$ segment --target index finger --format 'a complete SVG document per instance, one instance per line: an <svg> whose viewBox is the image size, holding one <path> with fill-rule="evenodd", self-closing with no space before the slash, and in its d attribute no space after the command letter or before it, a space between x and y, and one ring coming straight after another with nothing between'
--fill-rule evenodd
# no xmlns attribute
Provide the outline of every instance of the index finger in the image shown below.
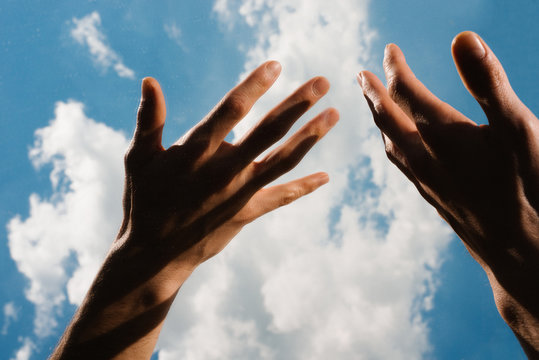
<svg viewBox="0 0 539 360"><path fill-rule="evenodd" d="M200 143L204 145L204 152L209 155L215 152L227 135L240 120L245 117L255 103L273 84L277 78L281 70L281 65L276 61L268 61L257 68L244 80L226 94L222 100L214 107L214 109L187 134L178 141Z"/></svg>
<svg viewBox="0 0 539 360"><path fill-rule="evenodd" d="M429 91L422 82L418 80L406 62L404 55L398 46L394 44L388 44L385 50L384 59L384 70L386 75L388 92L390 96L409 117L421 125L418 131L422 132L427 126L433 126L456 122L461 122L475 124L448 104L442 101Z"/></svg>

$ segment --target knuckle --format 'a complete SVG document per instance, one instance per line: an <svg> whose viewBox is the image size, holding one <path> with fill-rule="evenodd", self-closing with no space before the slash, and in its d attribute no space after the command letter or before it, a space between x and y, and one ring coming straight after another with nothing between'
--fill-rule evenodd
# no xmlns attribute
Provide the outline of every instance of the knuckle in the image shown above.
<svg viewBox="0 0 539 360"><path fill-rule="evenodd" d="M401 76L395 74L390 76L388 80L388 85L387 87L389 96L394 100L399 99L406 97L409 92L408 85L407 81Z"/></svg>
<svg viewBox="0 0 539 360"><path fill-rule="evenodd" d="M269 141L275 141L281 138L286 134L288 130L286 122L287 119L280 117L276 117L267 120L259 126L259 132L264 135L262 136Z"/></svg>
<svg viewBox="0 0 539 360"><path fill-rule="evenodd" d="M374 110L377 115L374 120L376 121L374 122L378 122L388 117L388 112L387 108L389 104L383 101L377 101L377 102L373 104Z"/></svg>
<svg viewBox="0 0 539 360"><path fill-rule="evenodd" d="M131 168L135 166L135 165L138 161L138 156L135 149L132 144L131 144L129 148L124 155L124 164L126 168Z"/></svg>
<svg viewBox="0 0 539 360"><path fill-rule="evenodd" d="M153 111L155 104L153 100L154 99L142 99L139 104L137 113L139 117L143 117L147 115Z"/></svg>
<svg viewBox="0 0 539 360"><path fill-rule="evenodd" d="M385 153L387 158L388 158L389 161L395 164L396 162L397 164L397 160L395 156L391 152L386 149Z"/></svg>
<svg viewBox="0 0 539 360"><path fill-rule="evenodd" d="M255 219L255 211L253 207L250 203L247 203L231 220L231 225L235 227L240 227L240 228L251 222Z"/></svg>
<svg viewBox="0 0 539 360"><path fill-rule="evenodd" d="M241 118L245 116L249 110L249 106L244 96L239 94L231 94L225 99L221 105L221 114L232 117L237 118Z"/></svg>
<svg viewBox="0 0 539 360"><path fill-rule="evenodd" d="M394 153L393 155L394 150L394 146L392 142L386 141L385 146L385 152L388 158L391 160L391 157L394 157Z"/></svg>
<svg viewBox="0 0 539 360"><path fill-rule="evenodd" d="M283 170L283 171L287 172L291 170L298 164L299 160L300 160L298 155L294 154L291 154L287 156L282 158L280 162L280 166Z"/></svg>
<svg viewBox="0 0 539 360"><path fill-rule="evenodd" d="M261 75L255 76L253 79L254 88L260 91L261 90L265 89L273 83L273 76L268 76L265 72Z"/></svg>
<svg viewBox="0 0 539 360"><path fill-rule="evenodd" d="M265 159L264 161L253 161L249 167L253 177L257 177L264 173L266 167L266 163Z"/></svg>
<svg viewBox="0 0 539 360"><path fill-rule="evenodd" d="M377 127L383 130L387 130L387 125L393 121L392 115L389 109L389 107L393 105L385 101L381 101L373 104L373 120Z"/></svg>
<svg viewBox="0 0 539 360"><path fill-rule="evenodd" d="M507 86L508 81L504 71L498 67L494 67L488 74L489 79L488 80L489 84L487 97L492 98L501 93L503 94Z"/></svg>
<svg viewBox="0 0 539 360"><path fill-rule="evenodd" d="M431 157L427 155L427 151L419 154L418 153L407 155L406 161L411 169L415 173L420 177L424 177L428 173L428 169L430 168L431 161Z"/></svg>
<svg viewBox="0 0 539 360"><path fill-rule="evenodd" d="M404 159L404 155L398 150L396 148L392 142L386 142L385 147L385 153L387 158L394 164L403 164L407 162Z"/></svg>
<svg viewBox="0 0 539 360"><path fill-rule="evenodd" d="M507 324L513 327L519 324L522 320L519 314L519 312L515 304L504 296L500 296L502 297L496 300L496 305L501 316Z"/></svg>
<svg viewBox="0 0 539 360"><path fill-rule="evenodd" d="M198 134L200 135L194 138L190 139L184 145L184 150L193 158L198 158L204 155L210 146L211 145L211 141L210 137L204 134Z"/></svg>
<svg viewBox="0 0 539 360"><path fill-rule="evenodd" d="M282 195L279 200L279 206L285 206L291 203L299 198L302 194L301 190L296 187L292 188L290 188L285 191Z"/></svg>
<svg viewBox="0 0 539 360"><path fill-rule="evenodd" d="M267 157L260 163L257 165L259 171L263 171L267 169L272 169L283 164L283 160L285 160L281 154L279 153L274 153Z"/></svg>

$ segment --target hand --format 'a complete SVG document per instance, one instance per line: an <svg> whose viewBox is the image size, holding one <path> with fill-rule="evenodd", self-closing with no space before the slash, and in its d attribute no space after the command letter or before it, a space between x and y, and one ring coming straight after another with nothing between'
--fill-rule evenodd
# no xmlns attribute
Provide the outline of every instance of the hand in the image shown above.
<svg viewBox="0 0 539 360"><path fill-rule="evenodd" d="M254 161L260 154L284 136L297 119L329 91L329 82L321 76L310 80L271 111L236 144L225 142L225 137L250 110L254 103L269 89L280 73L280 65L273 60L260 66L241 83L229 92L210 114L168 149L162 148L161 139L166 113L164 97L156 80L147 77L142 84L142 97L134 136L125 158L126 176L124 198L124 220L118 236L84 302L64 336L54 358L73 356L95 358L149 358L151 354L164 319L181 285L199 264L221 251L243 226L264 214L315 190L329 180L326 173L318 173L280 185L263 187L295 167L312 146L334 126L338 119L337 110L328 109L306 124L286 141L271 151L259 161Z"/></svg>
<svg viewBox="0 0 539 360"><path fill-rule="evenodd" d="M129 242L131 238L144 239L144 243L135 245L154 249L156 245L182 268L192 270L202 262L218 253L244 225L269 211L293 201L328 181L327 174L319 173L285 184L265 189L261 188L293 168L307 152L337 121L338 115L335 109L327 110L308 123L287 141L256 163L255 158L286 134L295 121L329 90L329 82L321 77L310 80L274 109L235 145L224 141L225 137L248 112L258 98L266 92L276 79L280 71L278 62L268 62L257 69L243 82L231 91L206 118L165 151L160 143L165 116L165 107L163 95L156 81L147 77L143 82L143 95L139 111L137 127L131 146L126 155L126 184L124 198L125 221L118 240Z"/></svg>
<svg viewBox="0 0 539 360"><path fill-rule="evenodd" d="M475 33L465 32L456 36L452 47L453 57L463 82L482 107L490 123L480 126L434 96L414 75L406 63L404 56L396 45L387 45L383 64L388 84L387 91L380 80L370 72L361 72L358 77L376 124L382 132L388 157L414 184L422 195L454 229L473 256L486 271L492 287L496 304L501 315L513 330L530 356L539 356L539 224L539 122L512 90L502 66L488 46Z"/></svg>

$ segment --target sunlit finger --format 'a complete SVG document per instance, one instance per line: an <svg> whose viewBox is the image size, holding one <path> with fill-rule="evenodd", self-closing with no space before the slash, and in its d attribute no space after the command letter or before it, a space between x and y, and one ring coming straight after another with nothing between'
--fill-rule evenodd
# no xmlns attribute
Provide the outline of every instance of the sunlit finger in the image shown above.
<svg viewBox="0 0 539 360"><path fill-rule="evenodd" d="M140 153L152 153L163 149L161 143L162 132L166 116L166 109L165 100L159 84L155 79L148 77L143 79L141 89L142 94L137 117L137 123L131 147Z"/></svg>
<svg viewBox="0 0 539 360"><path fill-rule="evenodd" d="M404 55L397 45L389 44L386 48L384 58L384 68L386 76L389 95L401 108L408 116L416 122L420 133L431 131L432 126L435 131L439 129L439 125L457 122L461 122L474 124L473 122L446 103L440 100L425 87L415 76L406 62Z"/></svg>
<svg viewBox="0 0 539 360"><path fill-rule="evenodd" d="M453 57L463 83L483 108L491 124L498 125L498 121L503 121L503 125L509 125L513 127L520 127L530 121L537 121L535 117L531 112L520 100L513 90L506 74L501 64L495 55L485 42L475 33L467 31L457 35L453 41L452 48Z"/></svg>
<svg viewBox="0 0 539 360"><path fill-rule="evenodd" d="M323 96L328 92L330 86L328 81L322 77L316 77L307 82L271 111L237 143L238 150L237 155L243 166L247 165L261 153L284 136L298 119Z"/></svg>
<svg viewBox="0 0 539 360"><path fill-rule="evenodd" d="M255 186L264 186L295 167L312 147L337 123L339 116L337 110L331 108L326 110L307 123L285 142L273 150L254 166L253 175Z"/></svg>
<svg viewBox="0 0 539 360"><path fill-rule="evenodd" d="M253 162L233 177L218 195L214 195L216 202L221 202L235 194L249 194L236 196L251 196L261 188L285 173L289 171L297 165L305 155L335 124L338 120L338 112L331 108L323 112L299 129L292 137L269 153L259 162Z"/></svg>
<svg viewBox="0 0 539 360"><path fill-rule="evenodd" d="M177 143L184 144L188 142L195 146L200 147L200 153L208 155L212 155L232 129L242 118L246 116L256 101L270 88L277 78L280 72L281 68L280 64L275 61L268 61L257 68L243 81L230 91L209 114L188 133L181 138Z"/></svg>
<svg viewBox="0 0 539 360"><path fill-rule="evenodd" d="M389 96L386 89L380 80L373 74L368 71L363 71L357 76L363 91L366 99L373 116L375 123L383 133L387 134L391 140L395 142L405 152L411 151L411 147L419 143L418 139L419 135L415 124Z"/></svg>
<svg viewBox="0 0 539 360"><path fill-rule="evenodd" d="M323 185L329 182L329 177L326 173L320 172L283 184L277 185L262 189L257 192L234 218L233 220L245 224L250 222L265 214L283 206L287 205L304 196L314 191Z"/></svg>

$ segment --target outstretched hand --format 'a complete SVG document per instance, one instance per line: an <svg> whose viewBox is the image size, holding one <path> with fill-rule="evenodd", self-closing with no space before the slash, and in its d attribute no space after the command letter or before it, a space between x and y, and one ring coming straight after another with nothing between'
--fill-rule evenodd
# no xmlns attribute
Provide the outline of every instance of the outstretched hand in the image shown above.
<svg viewBox="0 0 539 360"><path fill-rule="evenodd" d="M414 75L408 66L400 49L392 44L386 47L384 67L388 85L387 90L379 79L368 71L361 72L358 77L376 124L382 132L388 157L414 184L422 195L455 230L473 256L485 270L489 278L500 314L513 330L530 356L539 356L539 216L539 121L533 114L516 96L500 63L485 42L473 33L464 31L454 39L452 49L453 57L464 84L481 106L489 121L489 125L479 125L433 95Z"/></svg>
<svg viewBox="0 0 539 360"><path fill-rule="evenodd" d="M152 248L157 246L173 256L182 268L192 270L199 264L219 252L244 225L264 214L311 192L328 181L327 173L318 173L288 183L267 188L263 187L293 168L309 150L339 119L335 109L327 109L305 125L284 143L273 150L260 161L254 161L265 150L283 137L299 117L329 91L329 82L321 76L310 80L270 112L236 144L227 143L224 138L249 111L258 98L270 88L280 72L280 65L273 60L261 66L227 94L208 116L166 150L161 146L161 135L165 119L165 104L163 95L157 82L150 78L143 79L142 97L135 134L126 156L126 184L124 198L125 219L118 241L142 238Z"/></svg>
<svg viewBox="0 0 539 360"><path fill-rule="evenodd" d="M278 62L270 61L260 66L226 95L223 99L203 120L167 149L162 148L161 139L166 113L164 96L157 81L151 78L144 78L135 134L125 157L126 176L124 198L124 220L117 238L85 299L64 335L52 358L90 358L142 359L150 357L165 317L181 285L199 264L221 251L243 226L262 215L315 190L329 181L327 173L318 173L283 184L264 188L268 184L296 166L313 145L338 122L338 112L330 108L315 117L283 143L272 150L259 161L254 160L285 135L296 121L329 90L329 82L323 77L314 77L273 109L241 139L235 145L224 140L226 136L276 80L281 68Z"/></svg>

